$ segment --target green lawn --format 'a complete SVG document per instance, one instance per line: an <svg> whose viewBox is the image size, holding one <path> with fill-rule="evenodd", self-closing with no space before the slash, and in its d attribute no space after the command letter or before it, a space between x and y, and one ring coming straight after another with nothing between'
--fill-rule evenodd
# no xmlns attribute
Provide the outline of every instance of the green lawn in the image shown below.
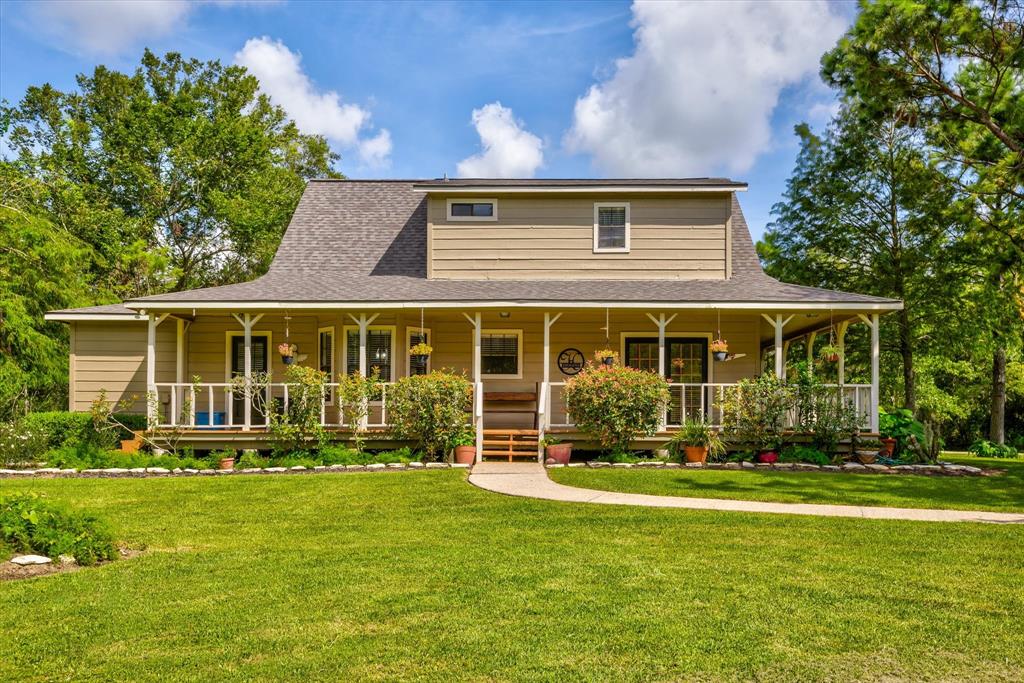
<svg viewBox="0 0 1024 683"><path fill-rule="evenodd" d="M88 679L385 680L769 680L1024 679L1020 618L1024 611L1024 528L1016 526L875 521L566 504L506 497L470 487L461 471L215 478L4 480L0 490L36 490L108 517L121 539L149 547L138 557L72 573L0 584L0 680Z"/></svg>
<svg viewBox="0 0 1024 683"><path fill-rule="evenodd" d="M548 471L552 479L561 483L585 488L646 494L795 503L810 503L1024 512L1024 459L1009 460L1003 459L950 456L943 460L987 468L1006 469L1005 475L986 477L964 477L904 475L846 474L763 470L747 471L723 470L592 469L574 468Z"/></svg>

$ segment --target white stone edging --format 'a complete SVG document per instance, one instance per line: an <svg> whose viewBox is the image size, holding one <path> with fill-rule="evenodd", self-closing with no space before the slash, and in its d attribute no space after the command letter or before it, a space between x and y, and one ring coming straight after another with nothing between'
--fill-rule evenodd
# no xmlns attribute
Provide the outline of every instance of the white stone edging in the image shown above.
<svg viewBox="0 0 1024 683"><path fill-rule="evenodd" d="M990 476L985 470L974 466L945 463L930 465L900 465L890 466L879 464L864 464L849 462L842 465L828 465L822 466L806 463L754 463L746 461L739 463L679 463L656 461L643 461L636 463L609 463L598 461L589 461L584 463L570 463L567 467L574 468L585 467L593 469L602 468L631 469L696 469L753 471L758 470L797 471L806 471L840 473L922 475L969 476ZM565 464L547 464L548 469L564 468Z"/></svg>
<svg viewBox="0 0 1024 683"><path fill-rule="evenodd" d="M398 463L374 463L366 465L321 465L310 468L299 465L288 468L282 467L252 468L225 470L180 468L170 469L157 467L145 468L101 468L80 470L74 469L44 468L28 470L0 469L0 478L121 478L207 476L249 474L307 474L394 471L410 471L442 469L468 469L470 465L457 463L432 462L426 463L413 462L408 464Z"/></svg>

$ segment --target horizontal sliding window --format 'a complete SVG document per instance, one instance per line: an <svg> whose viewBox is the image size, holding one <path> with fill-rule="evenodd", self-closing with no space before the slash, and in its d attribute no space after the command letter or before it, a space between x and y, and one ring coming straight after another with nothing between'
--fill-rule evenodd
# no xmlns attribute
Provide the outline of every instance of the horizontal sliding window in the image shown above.
<svg viewBox="0 0 1024 683"><path fill-rule="evenodd" d="M449 199L447 205L448 220L457 221L493 221L497 219L497 201L492 199Z"/></svg>

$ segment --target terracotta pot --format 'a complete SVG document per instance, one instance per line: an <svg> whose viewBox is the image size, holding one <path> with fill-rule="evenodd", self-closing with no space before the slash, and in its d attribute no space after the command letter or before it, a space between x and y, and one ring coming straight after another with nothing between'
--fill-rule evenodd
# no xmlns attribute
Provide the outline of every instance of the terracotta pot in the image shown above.
<svg viewBox="0 0 1024 683"><path fill-rule="evenodd" d="M839 360L839 354L830 354L825 356L825 360L832 363L837 363Z"/></svg>
<svg viewBox="0 0 1024 683"><path fill-rule="evenodd" d="M706 460L708 451L707 447L701 446L688 446L684 446L686 462L697 462L704 463Z"/></svg>
<svg viewBox="0 0 1024 683"><path fill-rule="evenodd" d="M778 456L777 452L773 451L762 451L758 456L758 462L763 463L769 464L774 463L778 460Z"/></svg>
<svg viewBox="0 0 1024 683"><path fill-rule="evenodd" d="M136 438L135 439L123 440L120 441L120 448L123 453L137 453L141 446L141 440Z"/></svg>
<svg viewBox="0 0 1024 683"><path fill-rule="evenodd" d="M456 446L454 449L454 458L456 463L473 465L476 461L476 446Z"/></svg>
<svg viewBox="0 0 1024 683"><path fill-rule="evenodd" d="M545 451L546 459L553 459L555 463L567 465L570 461L573 443L562 443L549 445L545 447Z"/></svg>
<svg viewBox="0 0 1024 683"><path fill-rule="evenodd" d="M880 440L885 450L887 457L892 457L894 453L897 442L897 439L893 438L882 438Z"/></svg>
<svg viewBox="0 0 1024 683"><path fill-rule="evenodd" d="M219 460L219 470L231 470L234 468L235 458L223 458Z"/></svg>
<svg viewBox="0 0 1024 683"><path fill-rule="evenodd" d="M719 362L726 361L728 356L728 351L714 351L713 354L714 360Z"/></svg>

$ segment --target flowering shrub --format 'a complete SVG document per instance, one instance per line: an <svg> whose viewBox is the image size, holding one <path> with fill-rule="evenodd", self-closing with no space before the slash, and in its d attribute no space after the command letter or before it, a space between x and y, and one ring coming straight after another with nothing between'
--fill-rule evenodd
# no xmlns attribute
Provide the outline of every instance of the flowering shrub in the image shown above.
<svg viewBox="0 0 1024 683"><path fill-rule="evenodd" d="M465 430L468 411L471 407L473 386L464 376L449 371L437 370L427 374L401 378L388 389L387 408L389 418L393 424L392 431L397 438L416 440L429 459L438 460L444 455L452 441Z"/></svg>
<svg viewBox="0 0 1024 683"><path fill-rule="evenodd" d="M38 462L48 449L48 439L46 433L35 429L23 423L0 423L0 464L8 466Z"/></svg>
<svg viewBox="0 0 1024 683"><path fill-rule="evenodd" d="M599 441L602 446L615 452L626 452L636 438L651 436L657 432L669 400L669 390L667 380L656 373L636 369L620 365L610 366L588 365L584 370L567 381L563 393L567 411L579 428Z"/></svg>

